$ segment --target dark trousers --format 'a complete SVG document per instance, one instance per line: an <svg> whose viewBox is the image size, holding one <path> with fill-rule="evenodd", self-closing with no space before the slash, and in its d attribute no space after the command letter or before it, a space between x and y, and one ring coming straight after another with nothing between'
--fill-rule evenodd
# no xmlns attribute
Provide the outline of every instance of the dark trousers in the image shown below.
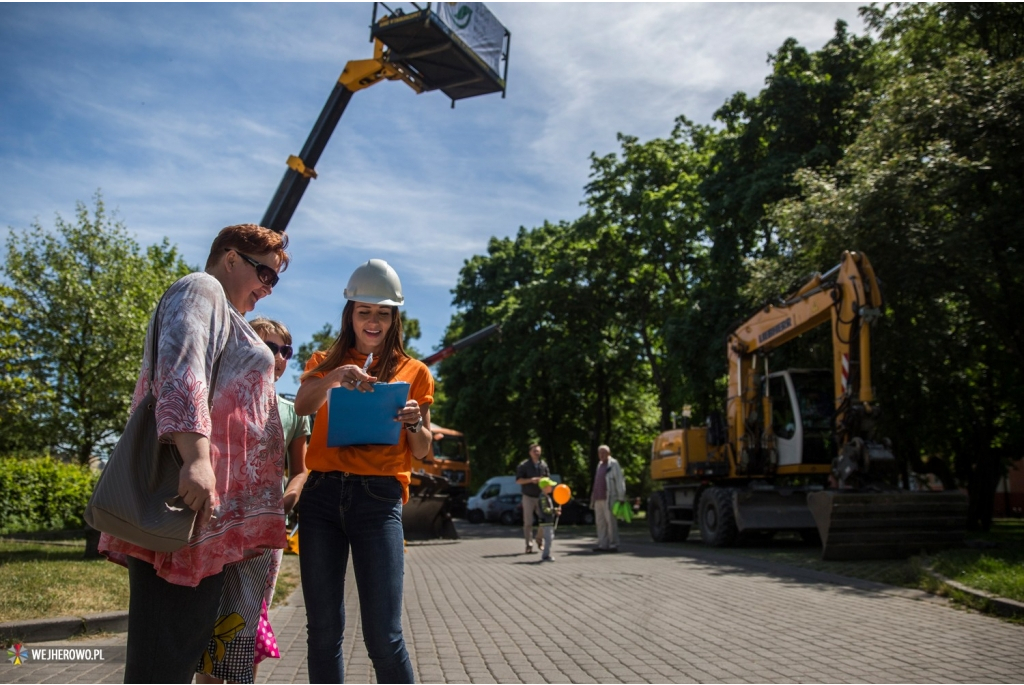
<svg viewBox="0 0 1024 685"><path fill-rule="evenodd" d="M414 674L404 640L401 623L404 573L404 537L402 523L402 485L393 477L371 477L332 472L310 471L299 503L301 527L300 571L307 616L308 670L310 683L344 683L342 641L345 625L344 587L347 564L351 553L359 600L364 640L378 683L414 683Z"/></svg>
<svg viewBox="0 0 1024 685"><path fill-rule="evenodd" d="M224 573L204 578L196 588L172 584L159 577L151 564L128 556L130 595L125 683L191 683L198 662L210 639L217 617L224 578Z"/></svg>

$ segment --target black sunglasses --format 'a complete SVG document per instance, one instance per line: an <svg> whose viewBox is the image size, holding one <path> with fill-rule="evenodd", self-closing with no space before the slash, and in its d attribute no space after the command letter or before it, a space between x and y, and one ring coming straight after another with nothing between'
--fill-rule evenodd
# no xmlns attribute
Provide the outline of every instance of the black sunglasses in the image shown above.
<svg viewBox="0 0 1024 685"><path fill-rule="evenodd" d="M267 346L275 357L279 352L286 361L292 357L293 353L293 349L291 345L287 345L279 346L275 343L267 341L264 341Z"/></svg>
<svg viewBox="0 0 1024 685"><path fill-rule="evenodd" d="M273 288L279 281L279 275L271 268L240 252L236 249L232 248L226 248L226 251L234 250L241 258L255 268L257 276L262 283Z"/></svg>

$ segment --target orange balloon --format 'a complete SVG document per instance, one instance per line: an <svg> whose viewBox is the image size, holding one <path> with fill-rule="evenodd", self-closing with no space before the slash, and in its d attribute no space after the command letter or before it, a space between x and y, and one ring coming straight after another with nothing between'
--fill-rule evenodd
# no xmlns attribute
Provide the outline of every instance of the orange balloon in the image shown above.
<svg viewBox="0 0 1024 685"><path fill-rule="evenodd" d="M565 505L571 498L571 492L569 487L564 484L558 484L553 491L553 500L559 505Z"/></svg>

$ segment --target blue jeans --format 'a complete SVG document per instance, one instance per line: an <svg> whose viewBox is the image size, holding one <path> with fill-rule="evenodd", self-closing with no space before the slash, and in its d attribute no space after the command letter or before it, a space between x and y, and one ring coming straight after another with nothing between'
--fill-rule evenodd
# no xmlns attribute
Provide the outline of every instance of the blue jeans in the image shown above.
<svg viewBox="0 0 1024 685"><path fill-rule="evenodd" d="M342 642L345 624L344 583L350 548L359 599L364 641L379 683L413 683L414 675L403 637L401 621L404 573L404 537L402 523L402 486L395 477L361 476L344 473L311 471L303 489L299 504L300 530L300 568L307 615L308 670L310 683L344 683Z"/></svg>

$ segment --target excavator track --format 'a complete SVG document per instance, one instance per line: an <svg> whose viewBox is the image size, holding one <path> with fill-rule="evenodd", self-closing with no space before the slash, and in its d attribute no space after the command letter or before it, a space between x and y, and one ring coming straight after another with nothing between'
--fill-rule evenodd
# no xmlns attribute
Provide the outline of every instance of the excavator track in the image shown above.
<svg viewBox="0 0 1024 685"><path fill-rule="evenodd" d="M966 531L967 511L967 495L954 491L934 492L855 492L827 490L808 494L807 501L822 541L822 560L886 559L903 558L923 552L929 553L963 544Z"/></svg>

